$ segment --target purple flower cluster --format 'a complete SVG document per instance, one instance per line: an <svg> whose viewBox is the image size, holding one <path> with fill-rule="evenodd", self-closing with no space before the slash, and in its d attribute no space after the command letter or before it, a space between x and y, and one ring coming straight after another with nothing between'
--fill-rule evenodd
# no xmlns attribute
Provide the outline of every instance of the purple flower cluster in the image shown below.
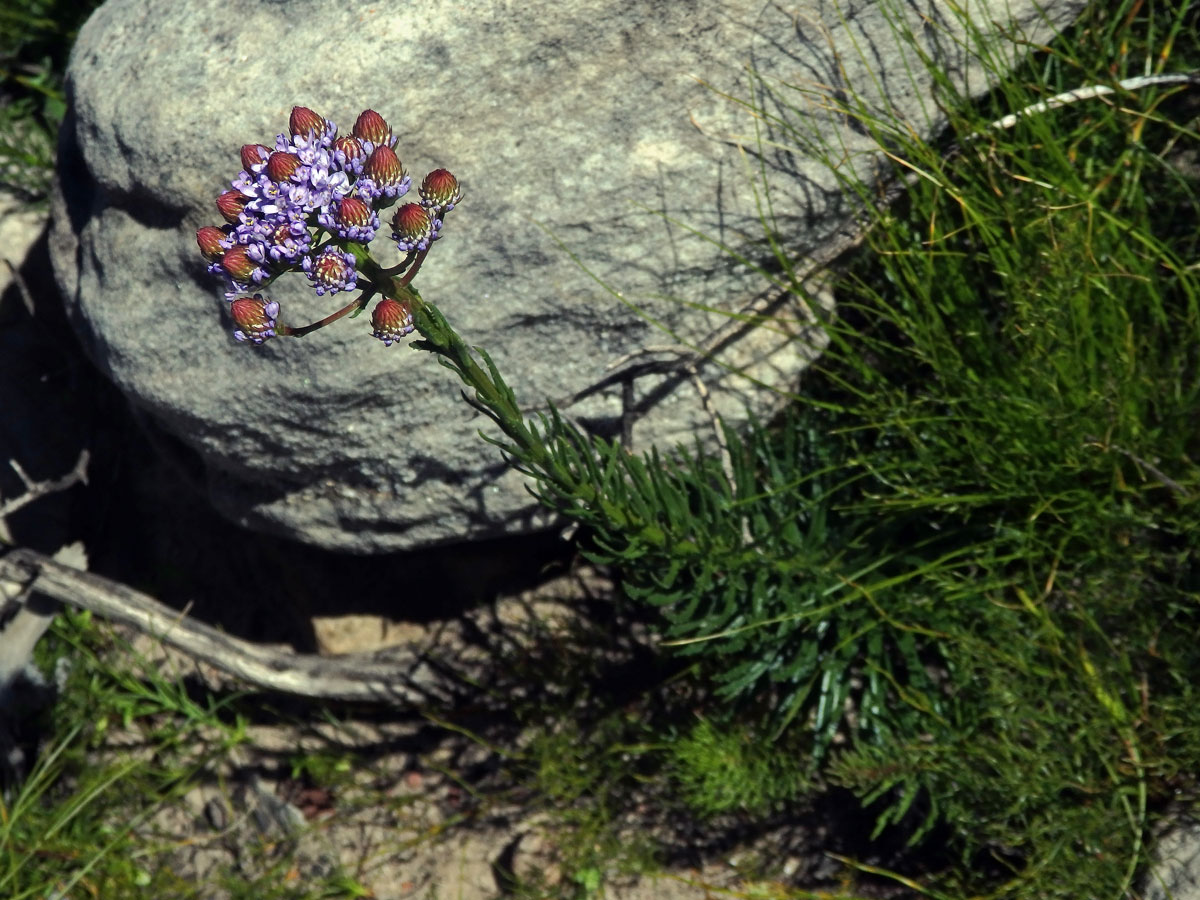
<svg viewBox="0 0 1200 900"><path fill-rule="evenodd" d="M406 194L412 184L393 149L397 139L384 119L372 109L362 112L351 134L338 137L336 126L308 108L298 106L292 110L288 134L278 134L273 149L261 144L247 144L240 151L243 168L218 200L218 208L228 224L217 244L223 252L218 256L212 246L201 248L210 259L209 271L227 278L229 299L269 280L281 271L298 265L308 274L319 294L354 289L354 257L326 242L318 244L314 230L322 229L339 242L370 243L381 224L374 205L381 199L389 202Z"/></svg>
<svg viewBox="0 0 1200 900"><path fill-rule="evenodd" d="M335 125L309 108L297 106L291 111L288 134L278 134L273 146L246 143L240 153L242 168L227 190L215 202L226 224L205 226L197 232L197 241L211 273L225 278L238 340L260 343L278 333L291 334L293 329L276 324L279 305L259 295L240 297L286 271L304 271L318 296L358 288L358 265L364 251L381 227L380 211L393 205L411 189L411 181L394 149L398 140L381 114L369 109L360 114L350 134L339 136ZM391 220L393 241L406 260L392 272L411 265L402 286L415 274L432 242L440 236L443 216L463 198L453 175L442 168L428 174L420 186L420 203L406 203ZM388 345L412 331L412 318L405 306L404 314L387 298L388 288L373 284L389 304L378 314L373 333Z"/></svg>
<svg viewBox="0 0 1200 900"><path fill-rule="evenodd" d="M275 335L276 319L279 313L279 303L266 300L259 293L252 297L241 297L234 300L231 305L231 314L236 327L233 333L234 338L240 342L249 341L255 344L261 344Z"/></svg>
<svg viewBox="0 0 1200 900"><path fill-rule="evenodd" d="M316 256L305 256L302 261L302 268L313 284L318 295L337 293L339 290L346 291L353 290L356 284L355 257L351 253L343 251L329 244Z"/></svg>

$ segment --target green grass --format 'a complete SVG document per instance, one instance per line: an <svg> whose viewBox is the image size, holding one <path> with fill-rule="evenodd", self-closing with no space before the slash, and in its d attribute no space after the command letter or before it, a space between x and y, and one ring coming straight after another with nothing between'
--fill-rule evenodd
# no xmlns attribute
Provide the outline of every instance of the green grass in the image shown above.
<svg viewBox="0 0 1200 900"><path fill-rule="evenodd" d="M1200 613L1198 414L1200 395L1200 282L1195 265L1198 182L1178 154L1198 139L1185 87L1153 87L1025 116L1007 131L988 123L1062 90L1163 70L1190 72L1200 62L1191 4L1095 4L1069 35L1006 79L983 104L965 104L942 85L935 97L950 123L948 136L928 144L864 101L835 104L889 149L898 177L911 176L912 186L895 206L880 206L876 189L847 174L842 186L869 210L868 248L852 260L837 285L838 317L827 324L832 346L805 383L791 428L815 429L839 460L840 485L823 497L827 515L848 525L869 553L896 560L859 597L889 629L915 637L920 661L892 685L892 701L908 711L834 755L826 775L855 789L879 814L879 831L898 830L917 842L936 824L948 825L961 862L927 879L930 896L1121 897L1145 860L1145 837L1174 791L1195 798L1197 711L1192 683L1200 658L1194 635ZM755 108L764 133L845 173L846 150L793 127L814 94L798 85L759 83L785 114ZM880 654L852 635L858 661L831 671L835 679L870 678ZM782 287L802 291L788 276L801 262L786 255L787 236L768 231ZM943 687L931 693L928 681L918 667L932 669ZM760 182L768 228L771 182ZM828 612L848 616L852 604Z"/></svg>
<svg viewBox="0 0 1200 900"><path fill-rule="evenodd" d="M40 727L46 736L29 776L4 797L0 810L0 893L13 899L76 896L79 891L103 897L191 896L167 869L155 865L155 852L138 834L156 810L178 798L206 766L242 740L242 722L222 716L223 701L201 706L189 699L180 682L142 664L128 650L120 654L121 668L113 668L98 653L113 648L85 613L62 616L38 651L47 670L55 659L70 660L70 672L60 699L43 717ZM107 747L108 736L118 729L122 734L121 750Z"/></svg>
<svg viewBox="0 0 1200 900"><path fill-rule="evenodd" d="M831 347L808 374L789 414L732 449L733 486L707 461L688 458L627 463L606 447L594 480L640 524L632 535L616 517L593 516L597 556L624 569L631 596L662 611L668 644L693 658L704 726L663 736L672 746L660 775L700 813L802 806L835 785L850 787L876 816L875 838L930 849L926 857L898 855L890 878L928 896L1123 897L1145 868L1148 838L1161 816L1195 807L1199 715L1193 684L1199 666L1200 534L1200 282L1196 262L1195 87L1153 86L1027 115L1005 130L989 123L1062 91L1160 71L1191 72L1200 62L1192 3L1094 5L1068 34L1005 78L984 102L968 102L939 80L932 98L948 129L933 142L919 138L874 97L833 98L809 86L755 79L747 106L762 136L748 159L781 150L824 160L861 205L868 225L866 247L837 272L837 315L825 324ZM813 104L853 120L882 147L909 188L895 204L853 174L854 151L803 128ZM757 173L768 254L759 271L778 287L804 297L790 235L773 224L773 172L764 164ZM753 252L728 249L753 265Z"/></svg>
<svg viewBox="0 0 1200 900"><path fill-rule="evenodd" d="M0 189L27 201L42 202L47 196L52 179L57 129L66 111L63 80L69 51L79 27L102 0L13 0L0 7Z"/></svg>
<svg viewBox="0 0 1200 900"><path fill-rule="evenodd" d="M269 711L260 700L245 704L238 694L193 698L181 673L157 660L147 660L84 612L62 615L38 649L40 665L49 672L66 661L70 668L57 702L31 724L44 735L31 772L0 799L0 894L6 898L40 900L51 896L121 898L167 897L187 900L220 883L230 897L323 900L369 896L354 874L335 862L320 873L297 879L295 853L279 851L287 843L276 833L238 832L237 862L208 872L209 884L198 884L178 868L190 845L221 840L204 825L192 826L197 814L183 799L197 789L205 796L227 795L232 789L219 774L236 761L233 754L250 747L248 712L260 717ZM363 796L360 776L367 763L331 742L310 752L298 750L280 763L291 767L291 777L311 781L333 792L344 815L367 805L403 820L408 800ZM280 718L300 735L305 724Z"/></svg>
<svg viewBox="0 0 1200 900"><path fill-rule="evenodd" d="M622 568L628 593L620 610L658 627L665 648L634 695L612 695L578 644L548 671L516 669L564 689L515 706L521 748L496 746L514 794L547 814L561 879L513 886L518 896L597 897L614 876L651 870L668 858L669 828L631 838L630 817L655 809L658 824L698 817L746 831L814 809L839 788L856 793L876 827L862 861L847 851L844 890L884 882L930 898L1122 898L1138 882L1155 824L1200 799L1200 642L1200 466L1200 288L1195 87L1152 87L1027 115L1005 130L988 123L1064 90L1160 71L1200 68L1195 3L1095 3L1067 35L1035 53L978 103L940 83L932 98L947 132L923 141L866 98L831 99L801 85L757 80L748 92L773 102L746 105L767 147L825 159L865 210L867 245L834 271L838 311L826 325L832 342L781 420L732 438L733 485L711 458L629 460L620 449L571 469L639 527L632 536L597 520L585 550ZM34 771L0 815L0 895L38 897L76 883L98 897L185 896L159 861L167 850L137 830L145 812L172 801L213 757L244 738L232 707L194 701L168 678L92 649L105 640L74 616L55 630L77 663ZM833 107L889 148L895 175L912 183L895 204L850 174L846 152L797 125L814 102ZM803 297L789 235L775 227L766 167L752 173L762 204L764 239L742 254L776 287ZM271 868L237 890L258 897L355 896L352 882L289 888ZM348 761L335 748L296 757L296 773L335 780ZM114 723L141 733L149 757L104 753ZM802 898L768 870L743 895Z"/></svg>

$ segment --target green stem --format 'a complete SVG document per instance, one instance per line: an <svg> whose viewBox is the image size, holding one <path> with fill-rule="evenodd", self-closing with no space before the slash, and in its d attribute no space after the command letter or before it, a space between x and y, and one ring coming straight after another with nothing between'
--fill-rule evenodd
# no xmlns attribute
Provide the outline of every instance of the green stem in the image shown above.
<svg viewBox="0 0 1200 900"><path fill-rule="evenodd" d="M397 298L408 303L413 314L415 326L425 340L424 349L429 349L450 362L465 383L475 391L477 402L491 412L493 418L509 438L514 441L526 462L553 477L560 487L567 487L544 443L531 432L511 391L502 381L498 384L477 362L471 349L453 329L437 307L424 301L411 285L400 285Z"/></svg>
<svg viewBox="0 0 1200 900"><path fill-rule="evenodd" d="M654 522L641 519L628 509L612 502L589 480L577 477L555 455L535 430L529 427L512 391L505 383L485 351L478 350L488 368L488 372L480 365L471 349L453 329L435 305L424 301L410 285L398 286L397 299L410 304L416 328L425 340L415 346L438 354L475 393L475 405L493 419L513 444L512 453L535 477L549 484L563 497L570 499L563 506L594 511L603 522L605 529L679 558L696 556L702 550L694 541L674 539ZM592 452L591 447L584 447L582 452Z"/></svg>
<svg viewBox="0 0 1200 900"><path fill-rule="evenodd" d="M380 266L362 245L352 244L346 248L356 256L358 272L372 285L368 294L375 292L409 306L416 329L424 339L413 346L436 353L475 394L469 401L493 420L512 443L510 452L524 468L564 499L561 505L568 514L572 508L592 511L608 530L678 558L696 556L702 549L692 540L673 538L654 521L644 520L625 507L610 501L587 477L579 477L551 449L555 441L572 441L571 434L551 433L548 445L537 428L528 424L515 397L484 349L470 347L457 333L434 304L424 301L410 282L426 256L426 250L417 254L404 277ZM580 452L593 453L591 445L579 446ZM326 319L309 327L309 331L325 324ZM345 315L348 310L341 310L328 320Z"/></svg>

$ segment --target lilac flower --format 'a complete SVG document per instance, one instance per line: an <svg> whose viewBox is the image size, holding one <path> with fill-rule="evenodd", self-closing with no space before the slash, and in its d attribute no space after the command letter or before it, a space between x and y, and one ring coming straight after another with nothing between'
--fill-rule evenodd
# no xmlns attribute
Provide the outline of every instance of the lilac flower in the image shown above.
<svg viewBox="0 0 1200 900"><path fill-rule="evenodd" d="M330 245L325 247L315 258L309 254L304 257L301 264L302 268L314 285L316 292L319 296L326 293L333 294L342 291L353 290L356 284L355 257L350 253L341 250L335 246Z"/></svg>
<svg viewBox="0 0 1200 900"><path fill-rule="evenodd" d="M253 175L243 170L232 183L235 190L227 193L241 195L241 207L237 219L233 224L245 223L252 220L257 216L272 215L280 210L280 185L266 174L265 169L261 174Z"/></svg>
<svg viewBox="0 0 1200 900"><path fill-rule="evenodd" d="M427 250L433 241L438 238L441 221L432 217L428 211L418 203L407 203L400 207L394 215L391 222L393 229L392 236L401 252L409 252L415 250Z"/></svg>
<svg viewBox="0 0 1200 900"><path fill-rule="evenodd" d="M266 175L263 166L259 166L259 173L253 173L244 169L239 171L238 175L231 183L233 189L247 200L252 199L258 195L260 178L270 180Z"/></svg>
<svg viewBox="0 0 1200 900"><path fill-rule="evenodd" d="M388 346L414 331L414 320L408 304L391 298L384 298L375 307L372 313L373 336L379 339Z"/></svg>
<svg viewBox="0 0 1200 900"><path fill-rule="evenodd" d="M321 147L307 152L298 151L294 153L276 151L271 158L282 160L275 168L276 174L283 176L273 181L269 179L257 186L256 195L260 201L251 201L248 206L265 214L270 214L269 206L273 206L275 211L296 211L305 216L329 205L352 191L351 179L339 167L328 149Z"/></svg>
<svg viewBox="0 0 1200 900"><path fill-rule="evenodd" d="M307 175L309 184L315 196L322 198L320 205L324 206L349 194L352 187L349 179L344 171L336 170L331 171L329 153L323 150L321 161L310 166Z"/></svg>
<svg viewBox="0 0 1200 900"><path fill-rule="evenodd" d="M277 215L256 223L253 239L246 246L247 256L266 268L274 268L279 264L292 265L300 261L311 249L312 239L307 226L303 221L283 215Z"/></svg>
<svg viewBox="0 0 1200 900"><path fill-rule="evenodd" d="M233 320L236 327L232 334L237 341L249 341L259 346L270 338L276 335L277 318L279 314L279 303L265 300L261 294L256 294L252 297L241 297L232 301L230 309Z"/></svg>

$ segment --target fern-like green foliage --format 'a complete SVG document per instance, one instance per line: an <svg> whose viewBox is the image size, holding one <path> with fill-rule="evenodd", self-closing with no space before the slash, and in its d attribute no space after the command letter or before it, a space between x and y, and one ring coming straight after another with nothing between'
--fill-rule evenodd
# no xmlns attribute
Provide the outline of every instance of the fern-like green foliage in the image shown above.
<svg viewBox="0 0 1200 900"><path fill-rule="evenodd" d="M929 568L951 569L965 553L960 546L938 554L943 537L911 521L886 523L838 509L861 494L861 483L844 475L851 443L828 440L829 416L795 412L774 428L752 425L748 435L730 434L733 483L715 457L699 452L631 454L619 444L584 434L553 410L536 420L520 421L515 398L486 352L479 351L487 368L486 376L432 305L422 304L417 313L425 348L452 347L442 359L477 391L470 402L502 426L509 440L496 442L519 468L534 478L538 499L587 527L584 551L595 561L620 567L629 595L661 611L667 643L683 655L698 656L725 704L752 708L775 737L794 722L810 734L809 759L818 763L841 728L851 730L859 740L877 741L896 730L910 732L926 717L941 718L946 694L937 684L946 669L925 622L938 606L912 587ZM879 553L880 535L888 528L903 531L903 547Z"/></svg>
<svg viewBox="0 0 1200 900"><path fill-rule="evenodd" d="M669 746L670 763L669 772L682 790L683 798L690 808L703 815L716 815L733 812L765 814L776 810L800 796L811 781L805 766L796 766L796 758L786 742L773 741L756 730L734 722L719 723L701 718L690 731Z"/></svg>
<svg viewBox="0 0 1200 900"><path fill-rule="evenodd" d="M906 579L901 554L880 556L868 547L874 523L843 515L837 507L856 486L846 482L836 443L824 440L811 417L796 413L773 429L754 426L748 435L730 436L735 485L728 486L715 459L697 453L667 460L653 454L641 460L610 445L603 452L623 477L609 479L624 506L639 508L669 539L662 549L633 546L590 517L584 519L597 535L593 557L623 568L628 594L662 610L665 641L683 655L701 657L717 685L717 695L734 707L752 707L768 724L767 734L777 735L793 721L812 733L812 761L819 761L840 727L850 727L861 739L878 740L917 710L936 713L942 702L925 665L939 662L936 653L924 657L913 630L893 624L908 619L908 597L898 588ZM686 557L670 550L685 541L696 549Z"/></svg>

